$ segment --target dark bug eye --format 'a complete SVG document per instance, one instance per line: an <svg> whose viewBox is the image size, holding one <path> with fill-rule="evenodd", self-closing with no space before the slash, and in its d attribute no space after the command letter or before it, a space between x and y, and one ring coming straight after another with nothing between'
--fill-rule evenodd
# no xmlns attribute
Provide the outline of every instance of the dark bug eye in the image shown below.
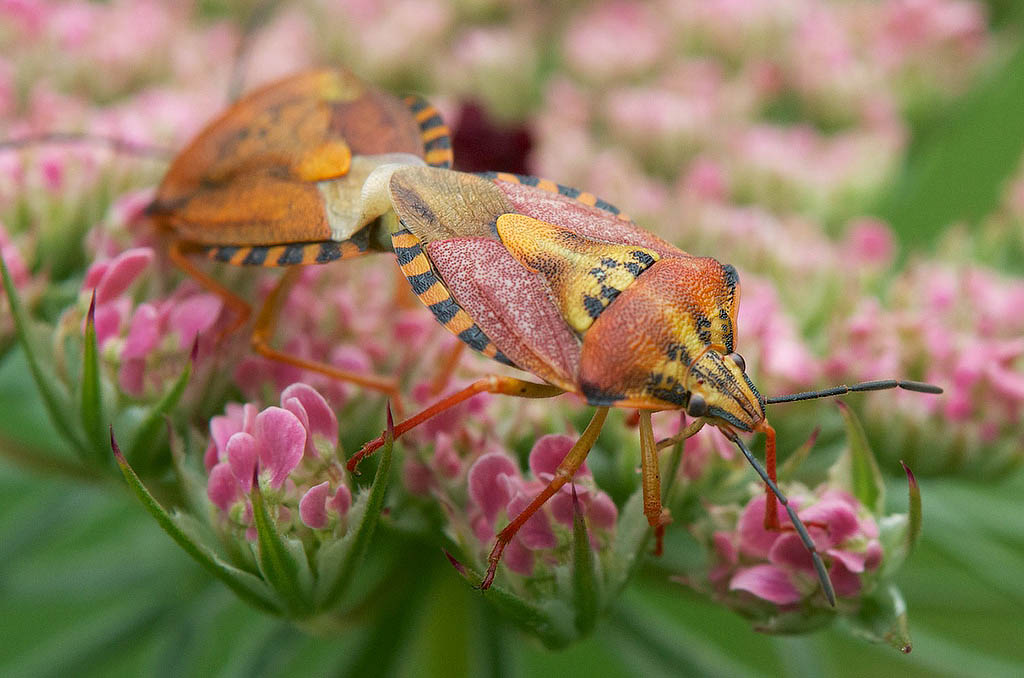
<svg viewBox="0 0 1024 678"><path fill-rule="evenodd" d="M727 355L739 368L741 371L745 372L746 367L744 358L739 354L734 352Z"/></svg>
<svg viewBox="0 0 1024 678"><path fill-rule="evenodd" d="M699 417L706 415L708 410L708 406L706 401L700 394L691 394L687 408L687 412L690 416Z"/></svg>

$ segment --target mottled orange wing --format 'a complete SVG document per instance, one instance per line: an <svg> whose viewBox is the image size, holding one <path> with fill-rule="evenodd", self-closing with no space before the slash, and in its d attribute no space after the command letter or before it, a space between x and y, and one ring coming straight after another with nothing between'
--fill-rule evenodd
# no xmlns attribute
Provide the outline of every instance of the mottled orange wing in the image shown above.
<svg viewBox="0 0 1024 678"><path fill-rule="evenodd" d="M261 245L329 239L331 235L317 182L346 175L353 155L405 152L422 156L423 144L415 117L400 100L371 88L346 70L319 70L284 79L247 95L207 127L173 162L149 211L158 223L174 231L181 239L201 244L224 245Z"/></svg>

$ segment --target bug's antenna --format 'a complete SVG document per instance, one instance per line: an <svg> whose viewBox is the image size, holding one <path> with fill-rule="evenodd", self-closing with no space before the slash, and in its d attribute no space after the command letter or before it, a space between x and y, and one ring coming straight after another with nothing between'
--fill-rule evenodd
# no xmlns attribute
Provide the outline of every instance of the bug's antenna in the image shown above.
<svg viewBox="0 0 1024 678"><path fill-rule="evenodd" d="M935 394L943 394L943 389L938 386L922 382L889 379L863 382L849 386L841 385L820 390L770 397L765 399L765 404L771 404L801 401L836 396L854 392L874 391L898 388L916 392Z"/></svg>
<svg viewBox="0 0 1024 678"><path fill-rule="evenodd" d="M0 140L0 150L10 149L17 150L37 145L58 144L94 144L108 147L115 152L142 157L151 157L167 161L174 154L174 150L166 147L138 143L121 138L110 136L76 132L52 132L25 136L19 138Z"/></svg>
<svg viewBox="0 0 1024 678"><path fill-rule="evenodd" d="M745 457L778 500L785 508L791 522L801 541L810 554L824 593L831 606L835 607L836 603L834 588L820 555L804 524L785 496L763 467L735 432L724 429L720 429L726 437L737 445Z"/></svg>

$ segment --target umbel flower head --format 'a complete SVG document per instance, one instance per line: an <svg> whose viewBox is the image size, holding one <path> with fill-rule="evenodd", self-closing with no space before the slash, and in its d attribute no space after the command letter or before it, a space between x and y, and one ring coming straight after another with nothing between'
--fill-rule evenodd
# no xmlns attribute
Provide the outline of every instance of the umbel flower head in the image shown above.
<svg viewBox="0 0 1024 678"><path fill-rule="evenodd" d="M373 485L353 499L339 456L337 417L323 396L306 384L296 382L282 391L280 405L259 409L256 405L231 403L209 422L210 441L204 456L205 494L194 499L197 515L169 514L154 500L124 458L111 434L120 467L130 485L165 529L203 565L254 606L315 624L317 620L337 614L340 597L345 593L381 515L391 460L391 442L386 443ZM219 539L209 540L193 522L206 515Z"/></svg>
<svg viewBox="0 0 1024 678"><path fill-rule="evenodd" d="M840 617L855 630L875 640L888 642L907 652L910 646L898 591L885 581L907 556L920 531L920 494L911 471L905 467L910 485L910 506L907 514L884 515L884 484L860 423L850 409L841 404L847 431L847 446L828 473L828 479L812 489L793 481L779 482L824 561L838 600L835 609L826 601L809 553L790 524L782 505L778 506L779 530L765 527L766 496L762 485L749 485L742 501L707 506L707 517L690 527L708 551L707 568L677 576L676 580L704 593L753 620L757 628L764 631L790 633L815 629ZM810 448L810 442L779 470L781 478L796 472L795 466ZM868 620L879 608L892 613L882 621L888 635L878 633L877 619Z"/></svg>

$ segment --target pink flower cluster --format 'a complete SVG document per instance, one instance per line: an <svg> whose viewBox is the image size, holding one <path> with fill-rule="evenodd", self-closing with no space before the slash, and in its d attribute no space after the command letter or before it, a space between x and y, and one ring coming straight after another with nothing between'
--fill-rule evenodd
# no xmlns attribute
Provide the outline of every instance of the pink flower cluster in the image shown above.
<svg viewBox="0 0 1024 678"><path fill-rule="evenodd" d="M228 403L225 414L210 420L210 442L203 460L209 475L207 493L209 499L233 528L243 531L250 540L256 537L249 495L255 482L260 482L273 517L280 531L297 531L303 526L314 530L335 529L344 532L344 519L352 503L351 491L343 481L344 471L337 458L338 424L336 416L322 395L307 384L295 383L283 390L279 407L269 407L261 411L253 404Z"/></svg>
<svg viewBox="0 0 1024 678"><path fill-rule="evenodd" d="M481 546L489 548L505 522L517 516L553 478L557 467L574 443L574 439L565 435L546 435L536 441L528 457L532 479L524 478L516 462L504 452L489 452L478 457L468 471L468 492L471 500L470 519L473 532ZM556 528L571 529L573 522L572 487L567 483L535 515L528 520L505 550L502 561L514 572L527 576L533 574L537 556L544 560L546 554L566 543L565 537L559 538ZM616 525L617 509L612 499L593 484L590 472L585 465L577 472L574 481L579 502L595 544L606 546Z"/></svg>
<svg viewBox="0 0 1024 678"><path fill-rule="evenodd" d="M735 591L744 591L781 607L792 606L814 595L821 588L809 553L794 531L772 531L764 529L765 495L757 494L743 509L734 528L713 532L715 560L707 577L717 595L726 596ZM874 517L847 492L822 485L815 493L789 495L828 568L829 576L839 597L854 597L871 585L870 574L878 569L883 556L878 527ZM789 525L784 508L779 506L780 525ZM828 605L824 598L820 597L820 604Z"/></svg>
<svg viewBox="0 0 1024 678"><path fill-rule="evenodd" d="M152 267L154 251L146 246L125 250L111 259L100 259L89 268L83 281L83 301L95 294L95 324L98 346L107 360L116 368L118 385L124 393L137 397L162 392L181 369L181 358L188 355L195 342L200 342L197 358L210 356L215 339L213 330L221 316L223 302L215 295L199 291L192 283L185 283L166 298L135 304L131 290L140 277ZM66 328L80 312L81 308L73 308L64 322Z"/></svg>
<svg viewBox="0 0 1024 678"><path fill-rule="evenodd" d="M864 300L855 312L835 327L831 344L835 347L826 364L827 373L838 379L871 379L893 374L916 374L946 388L943 398L915 398L909 393L895 393L885 406L867 399L864 404L866 425L883 440L889 439L882 429L891 428L894 415L917 430L921 438L920 461L914 466L923 472L969 468L987 475L997 474L1022 458L1020 421L1024 411L1024 323L1019 311L1024 305L1024 283L975 266L917 262L892 284L886 305ZM887 449L901 445L875 445L881 455L887 456Z"/></svg>

